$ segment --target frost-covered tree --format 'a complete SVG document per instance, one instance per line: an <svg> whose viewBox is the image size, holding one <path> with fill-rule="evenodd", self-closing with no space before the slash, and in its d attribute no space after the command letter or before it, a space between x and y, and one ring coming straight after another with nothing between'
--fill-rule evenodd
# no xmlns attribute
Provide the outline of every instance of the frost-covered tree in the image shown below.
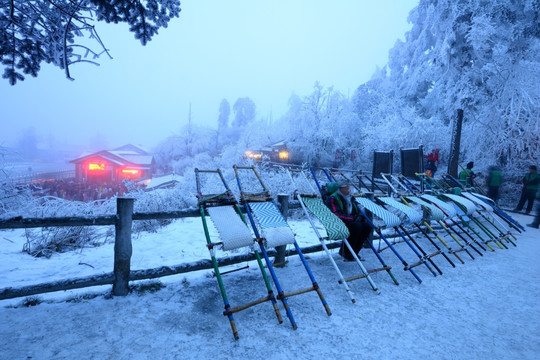
<svg viewBox="0 0 540 360"><path fill-rule="evenodd" d="M358 117L353 113L349 102L344 95L330 87L325 88L317 82L312 93L302 99L293 94L289 101L289 109L285 117L288 122L288 144L295 159L307 162L313 165L331 165L334 160L334 155L337 149L348 152L359 147L360 143L358 137Z"/></svg>
<svg viewBox="0 0 540 360"><path fill-rule="evenodd" d="M108 54L108 50L97 33L95 26L96 21L104 21L108 23L127 23L137 39L145 46L161 28L166 28L171 19L180 15L180 0L0 0L0 61L4 67L3 77L13 85L25 79L23 73L36 77L43 62L50 63L64 69L67 79L72 79L70 72L70 65L80 62L96 63L96 59L103 54ZM83 37L90 38L90 42Z"/></svg>
<svg viewBox="0 0 540 360"><path fill-rule="evenodd" d="M156 164L161 171L167 173L174 170L177 173L182 173L186 167L193 165L194 159L203 154L209 154L214 150L216 132L212 129L189 124L183 127L180 134L171 136L159 143L154 152L155 154Z"/></svg>
<svg viewBox="0 0 540 360"><path fill-rule="evenodd" d="M447 123L454 118L457 109L464 109L464 119L462 141L464 154L467 158L511 165L517 161L540 159L540 88L538 84L540 76L540 2L533 0L514 1L500 0L485 1L481 0L460 1L440 0L421 0L418 6L408 16L413 25L404 42L398 41L389 54L390 81L394 85L393 96L405 99L410 106L414 106L423 118L439 119Z"/></svg>
<svg viewBox="0 0 540 360"><path fill-rule="evenodd" d="M234 103L233 108L235 115L232 125L233 129L241 129L249 123L255 119L256 109L255 103L248 97L238 98L236 102Z"/></svg>
<svg viewBox="0 0 540 360"><path fill-rule="evenodd" d="M231 110L229 102L225 99L223 99L220 104L219 108L218 125L216 144L217 149L223 148L221 147L228 142L229 134L229 118Z"/></svg>
<svg viewBox="0 0 540 360"><path fill-rule="evenodd" d="M218 130L220 131L225 129L228 127L230 112L231 111L229 103L226 99L223 99L220 104L219 110L218 125Z"/></svg>

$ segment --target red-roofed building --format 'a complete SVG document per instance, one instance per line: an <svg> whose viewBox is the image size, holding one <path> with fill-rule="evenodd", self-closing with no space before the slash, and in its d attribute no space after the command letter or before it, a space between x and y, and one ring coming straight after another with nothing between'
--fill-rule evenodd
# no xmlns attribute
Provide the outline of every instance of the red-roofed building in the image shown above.
<svg viewBox="0 0 540 360"><path fill-rule="evenodd" d="M118 182L124 179L136 179L138 180L151 178L155 162L153 156L143 149L134 145L128 144L112 150L105 150L90 154L87 154L71 161L75 166L76 181L95 182Z"/></svg>

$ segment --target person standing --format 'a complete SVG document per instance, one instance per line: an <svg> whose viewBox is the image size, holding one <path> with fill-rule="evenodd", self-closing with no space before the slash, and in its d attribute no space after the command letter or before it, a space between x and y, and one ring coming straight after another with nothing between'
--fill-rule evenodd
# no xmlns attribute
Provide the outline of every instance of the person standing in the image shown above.
<svg viewBox="0 0 540 360"><path fill-rule="evenodd" d="M436 148L432 150L432 152L427 155L423 157L427 160L426 165L426 172L430 177L434 177L436 171L437 171L439 163L440 163L439 156L440 148Z"/></svg>
<svg viewBox="0 0 540 360"><path fill-rule="evenodd" d="M522 192L519 202L517 206L513 211L521 211L527 201L526 213L529 214L532 209L536 194L539 188L540 178L537 172L537 168L534 164L529 167L529 172L523 177L522 181L523 185Z"/></svg>
<svg viewBox="0 0 540 360"><path fill-rule="evenodd" d="M531 224L527 224L527 226L531 227L536 228L538 229L540 226L540 189L539 189L536 194L537 206L536 211L536 215L532 223Z"/></svg>
<svg viewBox="0 0 540 360"><path fill-rule="evenodd" d="M501 169L494 165L489 167L488 172L487 182L488 190L488 195L496 204L499 197L499 189L502 183L502 174Z"/></svg>
<svg viewBox="0 0 540 360"><path fill-rule="evenodd" d="M355 200L350 191L350 185L346 182L341 182L338 189L329 197L329 206L331 211L343 221L349 230L350 235L347 239L356 255L361 250L364 243L369 236L372 230L371 226L362 215ZM339 254L343 257L345 261L354 261L354 258L349 249L343 242Z"/></svg>
<svg viewBox="0 0 540 360"><path fill-rule="evenodd" d="M470 187L472 186L472 182L476 175L472 170L474 165L474 164L473 160L466 164L466 169L463 169L459 174L459 179L465 186Z"/></svg>

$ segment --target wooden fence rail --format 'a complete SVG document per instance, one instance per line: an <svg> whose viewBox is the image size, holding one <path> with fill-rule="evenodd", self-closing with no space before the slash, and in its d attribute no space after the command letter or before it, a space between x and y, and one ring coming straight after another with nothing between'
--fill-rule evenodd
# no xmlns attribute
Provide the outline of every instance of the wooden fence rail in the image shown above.
<svg viewBox="0 0 540 360"><path fill-rule="evenodd" d="M35 228L45 227L100 226L115 225L114 268L112 273L74 279L46 283L17 288L8 287L0 290L0 300L33 295L43 293L59 291L95 286L113 284L112 295L123 296L129 294L129 281L148 279L194 271L213 268L211 261L202 260L197 262L144 270L131 271L130 262L132 251L131 239L132 221L160 219L172 219L201 216L197 209L189 209L178 211L143 213L133 213L134 198L117 198L117 214L92 217L31 218L18 217L0 220L0 229ZM234 256L218 260L221 265L227 265L254 260L253 255L247 256ZM288 201L288 197L280 197L280 201ZM275 251L269 251L270 256L275 256ZM322 251L322 249L312 251Z"/></svg>
<svg viewBox="0 0 540 360"><path fill-rule="evenodd" d="M130 263L132 252L131 237L132 221L159 219L172 219L201 216L196 208L178 211L145 213L133 213L134 198L117 198L117 214L93 217L31 218L25 218L19 217L10 219L0 220L0 229L5 229L74 226L96 226L115 225L114 268L112 273L67 280L58 281L16 288L8 287L0 290L0 300L34 295L44 293L68 290L93 286L108 285L113 284L112 294L116 296L126 296L129 292L129 281L150 279L201 270L214 269L210 260L201 260L194 262L171 266L164 266L152 269L138 270L130 270ZM219 266L230 265L255 260L254 254L247 254L218 259ZM288 204L288 196L277 196L284 215L291 209L299 208L300 204ZM302 248L303 254L323 251L322 244ZM283 257L283 249L278 249L279 253L274 250L268 250L269 256L279 258ZM341 246L341 241L327 243L328 248L332 249ZM290 250L287 255L297 255L297 250Z"/></svg>

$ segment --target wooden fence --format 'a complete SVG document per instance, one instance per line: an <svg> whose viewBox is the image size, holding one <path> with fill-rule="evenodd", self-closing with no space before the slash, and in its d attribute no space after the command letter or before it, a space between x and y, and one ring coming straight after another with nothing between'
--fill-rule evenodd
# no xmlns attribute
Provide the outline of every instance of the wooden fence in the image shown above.
<svg viewBox="0 0 540 360"><path fill-rule="evenodd" d="M131 270L130 265L132 250L131 236L132 232L132 222L140 220L173 219L201 216L198 209L190 209L178 211L145 213L133 213L134 198L117 198L117 215L90 217L34 218L25 218L19 217L4 220L0 220L0 229L13 229L51 227L98 226L115 225L114 266L112 273L39 284L16 288L8 287L0 290L0 300L9 299L51 292L62 291L93 286L108 285L112 284L112 294L116 296L126 296L129 292L129 281L150 279L201 270L214 269L211 260L202 259L194 262L142 270ZM254 254L238 255L218 259L218 266L230 265L257 259ZM286 218L289 209L301 208L299 204L289 204L289 197L285 195L279 195L277 200ZM300 249L304 254L324 251L322 245L318 244ZM269 256L278 259L284 259L284 246L275 250L268 250ZM341 246L341 240L327 243L329 250ZM293 256L298 254L296 250L289 250L288 255ZM201 238L201 244L205 243Z"/></svg>
<svg viewBox="0 0 540 360"><path fill-rule="evenodd" d="M112 273L39 284L16 288L11 287L0 289L0 300L9 299L51 292L103 285L112 285L112 295L123 296L129 294L129 281L150 279L213 268L211 261L203 259L194 262L143 270L130 270L130 263L132 252L131 233L133 220L174 219L200 216L199 211L195 209L165 212L143 213L133 213L134 198L117 198L117 215L89 217L35 218L25 218L19 217L0 221L0 229L38 228L43 227L100 226L115 225L114 266ZM218 259L218 265L223 266L255 260L255 254L239 255ZM288 206L288 196L279 196L278 200L283 209L295 208L300 206ZM318 252L323 250L321 245L316 245L301 250L306 253ZM339 243L330 243L328 247L333 248L339 247ZM269 256L276 256L276 250L268 250ZM288 255L296 255L297 251L291 250Z"/></svg>

